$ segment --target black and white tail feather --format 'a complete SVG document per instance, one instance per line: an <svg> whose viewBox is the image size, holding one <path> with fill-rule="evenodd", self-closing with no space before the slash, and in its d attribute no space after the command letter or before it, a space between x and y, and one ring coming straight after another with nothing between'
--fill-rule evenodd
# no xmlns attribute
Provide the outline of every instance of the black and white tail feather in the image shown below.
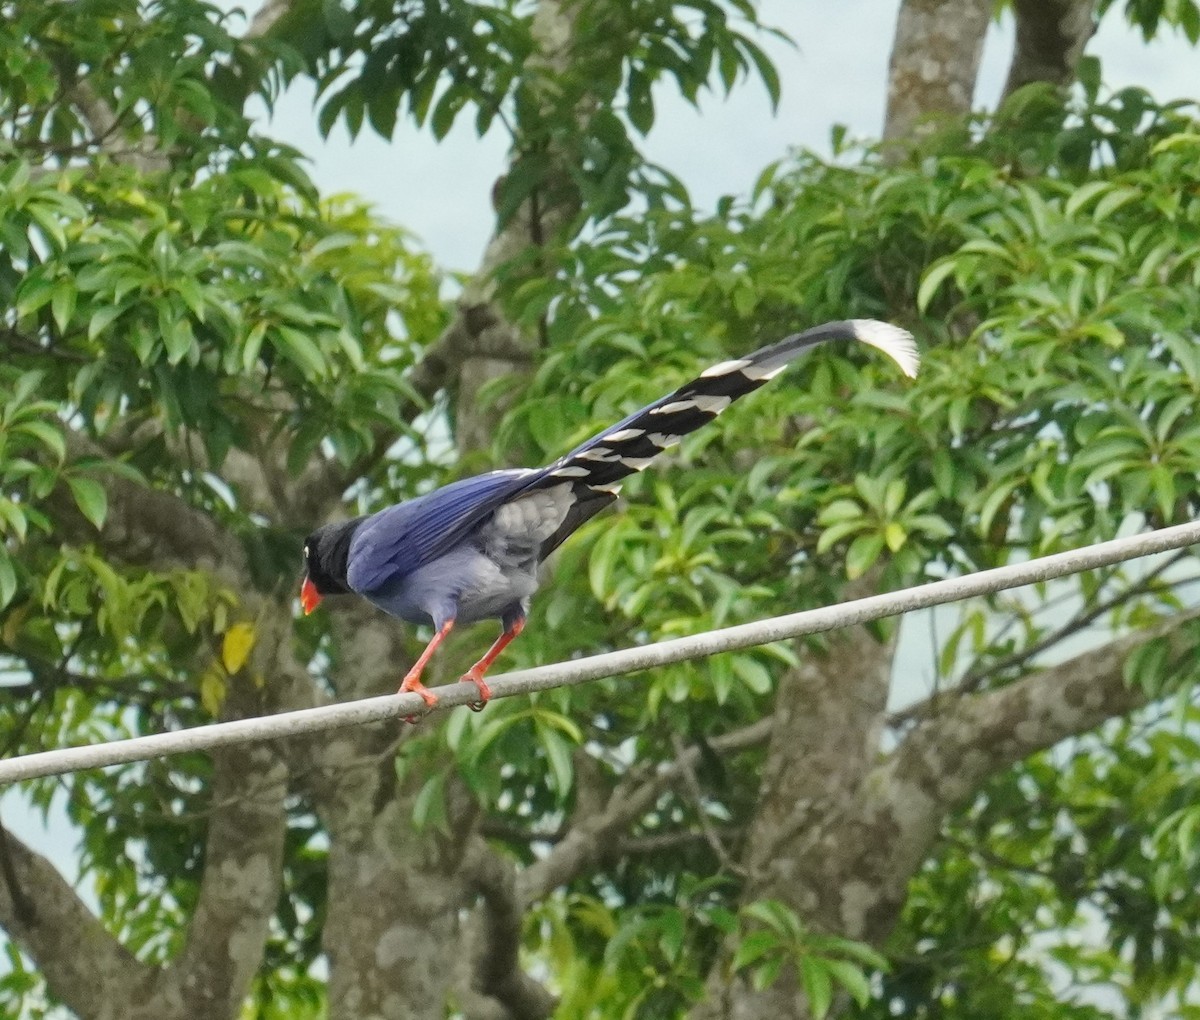
<svg viewBox="0 0 1200 1020"><path fill-rule="evenodd" d="M807 349L831 341L857 341L876 348L888 355L908 378L916 377L920 359L911 333L883 321L857 319L826 323L793 335L743 357L714 364L695 379L599 433L537 473L521 490L525 492L568 483L572 485L573 506L553 535L543 543L540 556L545 557L583 523L618 496L623 479L646 468L654 457L718 416L732 402L764 385Z"/></svg>

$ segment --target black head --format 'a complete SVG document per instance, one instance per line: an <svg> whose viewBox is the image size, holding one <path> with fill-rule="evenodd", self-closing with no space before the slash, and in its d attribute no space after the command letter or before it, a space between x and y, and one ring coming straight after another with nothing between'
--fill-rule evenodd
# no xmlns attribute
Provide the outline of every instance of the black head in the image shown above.
<svg viewBox="0 0 1200 1020"><path fill-rule="evenodd" d="M306 576L301 595L306 613L311 611L323 596L351 592L347 582L347 565L351 541L358 526L365 518L361 516L350 520L325 525L307 536L303 549Z"/></svg>

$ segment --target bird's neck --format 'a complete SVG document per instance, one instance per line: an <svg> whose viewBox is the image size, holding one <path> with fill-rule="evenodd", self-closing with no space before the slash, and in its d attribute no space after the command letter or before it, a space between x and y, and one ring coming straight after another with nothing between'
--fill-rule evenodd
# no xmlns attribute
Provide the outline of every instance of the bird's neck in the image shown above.
<svg viewBox="0 0 1200 1020"><path fill-rule="evenodd" d="M321 529L322 533L318 548L320 577L313 577L314 582L323 594L344 593L350 590L347 583L348 560L351 544L355 532L364 519L366 515L330 524ZM322 591L323 586L331 590Z"/></svg>

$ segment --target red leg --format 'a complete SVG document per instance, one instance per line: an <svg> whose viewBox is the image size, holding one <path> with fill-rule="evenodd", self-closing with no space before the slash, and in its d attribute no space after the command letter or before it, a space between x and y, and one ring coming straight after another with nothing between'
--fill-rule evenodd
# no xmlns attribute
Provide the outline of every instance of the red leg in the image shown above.
<svg viewBox="0 0 1200 1020"><path fill-rule="evenodd" d="M477 687L481 700L469 706L475 711L481 711L491 697L490 689L484 680L485 674L506 646L521 633L525 625L525 617L519 617L511 626L502 633L479 661L475 664L460 678L460 682L473 682Z"/></svg>
<svg viewBox="0 0 1200 1020"><path fill-rule="evenodd" d="M453 627L455 621L451 619L445 622L427 645L406 675L399 688L398 693L414 692L421 696L430 709L437 703L438 698L428 690L421 681L421 673L436 649ZM408 717L410 721L415 721L414 717Z"/></svg>

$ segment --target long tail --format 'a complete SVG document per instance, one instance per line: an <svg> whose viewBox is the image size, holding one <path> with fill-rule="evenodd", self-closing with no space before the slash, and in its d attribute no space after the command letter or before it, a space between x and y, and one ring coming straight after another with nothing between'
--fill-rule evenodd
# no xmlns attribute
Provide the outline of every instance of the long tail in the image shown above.
<svg viewBox="0 0 1200 1020"><path fill-rule="evenodd" d="M821 324L738 359L726 361L708 368L697 378L592 437L541 471L524 491L572 482L575 501L573 510L557 533L543 546L542 555L546 555L581 524L616 496L622 479L645 468L654 457L715 418L735 400L761 387L807 349L829 341L857 341L879 349L893 359L907 377L916 377L920 360L912 335L897 326L874 320L847 320Z"/></svg>
<svg viewBox="0 0 1200 1020"><path fill-rule="evenodd" d="M715 418L735 400L761 387L807 349L829 341L855 340L877 348L893 359L907 377L915 377L920 360L912 335L899 327L873 320L847 320L816 326L741 358L716 364L682 387L639 410L576 447L544 470L550 480L575 479L598 490L611 487L623 478L646 467L655 456Z"/></svg>

